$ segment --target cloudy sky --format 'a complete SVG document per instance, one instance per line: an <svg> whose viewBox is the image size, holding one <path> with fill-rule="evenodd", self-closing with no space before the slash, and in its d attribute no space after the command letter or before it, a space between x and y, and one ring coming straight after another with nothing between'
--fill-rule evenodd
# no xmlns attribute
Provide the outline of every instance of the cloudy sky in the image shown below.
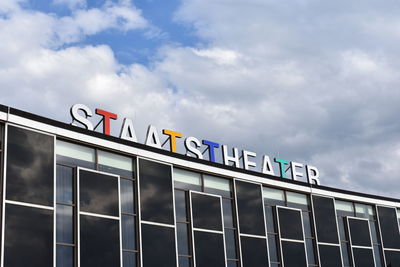
<svg viewBox="0 0 400 267"><path fill-rule="evenodd" d="M328 1L310 0L277 1L273 0L63 0L0 0L0 103L70 123L69 108L73 103L82 103L92 108L102 108L133 119L139 139L143 139L148 124L179 131L186 136L194 136L267 155L317 166L321 173L321 184L400 198L400 126L398 117L400 113L400 4L398 0Z"/></svg>

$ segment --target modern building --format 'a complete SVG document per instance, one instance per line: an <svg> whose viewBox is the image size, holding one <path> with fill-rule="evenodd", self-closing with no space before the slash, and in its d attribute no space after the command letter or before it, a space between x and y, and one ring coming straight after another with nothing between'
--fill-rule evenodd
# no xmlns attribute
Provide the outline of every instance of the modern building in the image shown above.
<svg viewBox="0 0 400 267"><path fill-rule="evenodd" d="M5 106L0 106L0 147L2 169L1 238L1 267L132 267L136 266L151 267L309 267L313 266L330 267L400 267L400 238L398 217L400 200L391 198L341 190L272 176L249 170L240 169L167 151L55 121Z"/></svg>

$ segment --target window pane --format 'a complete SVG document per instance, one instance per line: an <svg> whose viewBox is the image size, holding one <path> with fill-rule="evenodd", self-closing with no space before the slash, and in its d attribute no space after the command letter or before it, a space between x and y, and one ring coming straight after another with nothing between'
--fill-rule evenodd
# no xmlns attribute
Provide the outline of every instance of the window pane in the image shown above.
<svg viewBox="0 0 400 267"><path fill-rule="evenodd" d="M238 261L227 261L227 267L238 267L238 263L239 265Z"/></svg>
<svg viewBox="0 0 400 267"><path fill-rule="evenodd" d="M225 241L227 257L229 259L235 259L237 258L236 241L236 231L232 229L225 229Z"/></svg>
<svg viewBox="0 0 400 267"><path fill-rule="evenodd" d="M374 219L375 215L374 211L371 205L360 204L356 203L355 206L356 216L361 218Z"/></svg>
<svg viewBox="0 0 400 267"><path fill-rule="evenodd" d="M188 221L187 216L186 196L186 191L179 190L175 190L175 200L176 214L176 218L177 222L186 222Z"/></svg>
<svg viewBox="0 0 400 267"><path fill-rule="evenodd" d="M201 191L201 174L199 173L189 171L181 169L175 168L173 170L174 187L179 188L186 189L190 190Z"/></svg>
<svg viewBox="0 0 400 267"><path fill-rule="evenodd" d="M73 207L64 205L57 205L56 208L56 238L57 242L62 243L70 244L74 244L73 223Z"/></svg>
<svg viewBox="0 0 400 267"><path fill-rule="evenodd" d="M137 256L136 253L132 252L129 252L123 251L123 267L135 267L137 266L136 261Z"/></svg>
<svg viewBox="0 0 400 267"><path fill-rule="evenodd" d="M104 151L98 150L98 158L99 170L103 171L120 175L124 177L127 177L132 178L133 176L133 163L132 158Z"/></svg>
<svg viewBox="0 0 400 267"><path fill-rule="evenodd" d="M53 211L49 210L6 204L5 217L5 229L4 252L4 266L18 266L41 267L49 267L53 266Z"/></svg>
<svg viewBox="0 0 400 267"><path fill-rule="evenodd" d="M305 252L304 243L292 242L287 241L283 241L281 242L282 246L283 262L285 267L306 267L307 265Z"/></svg>
<svg viewBox="0 0 400 267"><path fill-rule="evenodd" d="M120 178L121 196L121 210L122 212L131 213L135 213L134 201L135 189L134 182L130 180Z"/></svg>
<svg viewBox="0 0 400 267"><path fill-rule="evenodd" d="M232 207L232 200L230 199L222 199L223 210L224 222L224 226L227 227L234 227L234 223Z"/></svg>
<svg viewBox="0 0 400 267"><path fill-rule="evenodd" d="M191 258L185 257L179 257L179 267L189 267L193 266L191 264L191 260L192 262Z"/></svg>
<svg viewBox="0 0 400 267"><path fill-rule="evenodd" d="M312 198L314 210L314 214L315 218L318 241L321 242L339 244L338 236L338 232L337 228L335 211L334 200L330 198L322 197L313 195Z"/></svg>
<svg viewBox="0 0 400 267"><path fill-rule="evenodd" d="M57 165L56 172L57 176L56 187L57 188L56 193L57 202L59 202L71 204L74 202L73 197L73 168Z"/></svg>
<svg viewBox="0 0 400 267"><path fill-rule="evenodd" d="M338 225L340 237L340 240L344 241L348 239L347 238L345 230L345 221L346 217L339 217L337 219L338 221Z"/></svg>
<svg viewBox="0 0 400 267"><path fill-rule="evenodd" d="M221 231L223 230L222 226L221 207L221 202L219 197L212 196L195 193L191 192L192 209L193 223L193 228L199 228L211 230L216 230Z"/></svg>
<svg viewBox="0 0 400 267"><path fill-rule="evenodd" d="M338 217L339 216L353 216L355 215L353 203L351 202L342 201L338 200L335 200L335 205Z"/></svg>
<svg viewBox="0 0 400 267"><path fill-rule="evenodd" d="M59 267L73 267L74 265L74 247L69 246L65 246L57 245L56 252L57 257L56 262L56 266Z"/></svg>
<svg viewBox="0 0 400 267"><path fill-rule="evenodd" d="M263 267L268 266L269 261L267 251L266 239L262 238L256 238L241 236L241 240L242 256L243 267Z"/></svg>
<svg viewBox="0 0 400 267"><path fill-rule="evenodd" d="M381 267L383 266L382 262L381 247L379 246L374 246L374 251L375 261L376 267Z"/></svg>
<svg viewBox="0 0 400 267"><path fill-rule="evenodd" d="M263 187L263 196L265 200L265 202L269 204L270 205L280 205L285 206L285 194L283 190L280 190L272 188L267 187Z"/></svg>
<svg viewBox="0 0 400 267"><path fill-rule="evenodd" d="M383 242L385 248L389 248L400 249L400 237L397 218L396 209L392 208L382 207L378 206L378 212L379 216L380 226Z"/></svg>
<svg viewBox="0 0 400 267"><path fill-rule="evenodd" d="M277 262L279 261L278 252L277 240L277 236L273 234L268 234L268 243L269 249L270 261L273 262Z"/></svg>
<svg viewBox="0 0 400 267"><path fill-rule="evenodd" d="M341 243L341 247L343 262L344 266L351 266L350 262L349 249L348 243Z"/></svg>
<svg viewBox="0 0 400 267"><path fill-rule="evenodd" d="M310 213L308 212L302 212L303 222L304 229L305 233L305 237L313 237L311 225Z"/></svg>
<svg viewBox="0 0 400 267"><path fill-rule="evenodd" d="M108 219L104 218L82 215L80 215L80 267L107 266L120 266L120 249L119 226L119 220Z"/></svg>
<svg viewBox="0 0 400 267"><path fill-rule="evenodd" d="M375 267L374 262L373 255L373 251L372 249L354 248L353 247L353 251L355 266L353 267Z"/></svg>
<svg viewBox="0 0 400 267"><path fill-rule="evenodd" d="M189 242L188 229L188 225L186 224L181 223L177 223L177 230L178 250L178 254L181 255L190 255L189 248Z"/></svg>
<svg viewBox="0 0 400 267"><path fill-rule="evenodd" d="M326 267L335 267L342 266L341 259L340 248L339 246L323 245L319 245L319 249L321 264L321 266ZM350 266L348 265L343 265L346 266Z"/></svg>
<svg viewBox="0 0 400 267"><path fill-rule="evenodd" d="M194 239L195 255L196 267L211 267L209 266L218 267L225 267L225 262L224 245L223 234L212 233L206 232L194 231Z"/></svg>
<svg viewBox="0 0 400 267"><path fill-rule="evenodd" d="M142 223L141 227L142 235L142 243L143 267L167 267L176 266L176 260L175 237L175 229L173 228L146 224Z"/></svg>
<svg viewBox="0 0 400 267"><path fill-rule="evenodd" d="M304 210L309 210L309 201L307 195L292 192L288 192L286 193L287 201L287 206Z"/></svg>
<svg viewBox="0 0 400 267"><path fill-rule="evenodd" d="M168 165L142 159L139 159L139 170L140 190L141 220L169 224L174 224L173 199L171 170L171 166Z"/></svg>
<svg viewBox="0 0 400 267"><path fill-rule="evenodd" d="M11 126L8 126L7 170L6 189L6 199L25 202L49 206L53 206L54 186L54 137L39 133Z"/></svg>
<svg viewBox="0 0 400 267"><path fill-rule="evenodd" d="M136 217L134 216L126 215L122 215L121 219L122 219L121 223L122 227L122 247L123 249L134 250L136 249Z"/></svg>
<svg viewBox="0 0 400 267"><path fill-rule="evenodd" d="M378 239L377 232L376 223L373 221L369 221L371 234L372 242L374 243L378 243Z"/></svg>
<svg viewBox="0 0 400 267"><path fill-rule="evenodd" d="M388 267L397 267L399 265L400 261L400 251L394 251L386 250L385 253L386 263Z"/></svg>
<svg viewBox="0 0 400 267"><path fill-rule="evenodd" d="M240 228L241 233L265 236L265 225L264 216L262 195L261 186L257 184L243 182L236 180L237 205Z"/></svg>
<svg viewBox="0 0 400 267"><path fill-rule="evenodd" d="M303 233L301 216L301 212L300 211L283 208L281 208L281 207L277 209L279 221L280 230L281 234L281 238L291 239L298 240L304 240Z"/></svg>
<svg viewBox="0 0 400 267"><path fill-rule="evenodd" d="M275 222L273 208L270 206L265 206L265 212L267 228L267 231L271 233L277 233L277 230L275 226Z"/></svg>
<svg viewBox="0 0 400 267"><path fill-rule="evenodd" d="M360 220L356 219L348 218L348 223L351 236L351 244L354 246L362 246L371 247L371 241L368 221L364 220Z"/></svg>
<svg viewBox="0 0 400 267"><path fill-rule="evenodd" d="M204 183L204 191L209 193L216 194L227 197L231 197L231 185L230 180L218 177L211 176L207 175L203 175Z"/></svg>
<svg viewBox="0 0 400 267"><path fill-rule="evenodd" d="M56 140L57 163L62 163L66 164L94 169L95 167L95 153L94 149L88 147L67 142L59 140Z"/></svg>
<svg viewBox="0 0 400 267"><path fill-rule="evenodd" d="M79 174L79 178L80 194L79 192L80 211L102 214L107 215L115 216L119 217L119 210L118 187L118 178L116 177L90 171L80 170Z"/></svg>
<svg viewBox="0 0 400 267"><path fill-rule="evenodd" d="M316 264L314 249L314 243L313 239L306 239L306 248L307 252L308 264ZM339 256L340 258L340 255Z"/></svg>

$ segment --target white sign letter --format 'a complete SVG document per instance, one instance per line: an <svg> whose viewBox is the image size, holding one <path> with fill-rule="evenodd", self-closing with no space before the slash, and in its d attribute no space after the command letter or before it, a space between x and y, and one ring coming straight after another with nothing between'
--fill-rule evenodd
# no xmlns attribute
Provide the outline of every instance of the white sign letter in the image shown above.
<svg viewBox="0 0 400 267"><path fill-rule="evenodd" d="M129 118L124 118L123 123L120 134L120 138L126 140L134 142L137 142L137 138L135 130L133 126L132 120L128 119Z"/></svg>
<svg viewBox="0 0 400 267"><path fill-rule="evenodd" d="M76 121L82 124L85 128L86 129L93 131L93 125L87 118L92 116L93 115L91 110L86 105L80 104L75 104L71 107L70 112L73 120L71 124L72 125L77 126L79 125L74 124L74 121ZM85 116L81 116L78 112L82 110Z"/></svg>
<svg viewBox="0 0 400 267"><path fill-rule="evenodd" d="M319 171L316 167L307 165L306 168L307 175L308 181L311 185L313 182L313 181L318 185L320 184L319 175Z"/></svg>
<svg viewBox="0 0 400 267"><path fill-rule="evenodd" d="M162 149L161 148L161 143L156 127L152 125L149 125L147 132L146 140L145 143L146 145L154 147Z"/></svg>
<svg viewBox="0 0 400 267"><path fill-rule="evenodd" d="M263 156L262 173L270 175L275 175L274 172L269 156L265 155Z"/></svg>
<svg viewBox="0 0 400 267"><path fill-rule="evenodd" d="M255 158L256 157L256 153L244 150L242 151L243 163L244 169L247 170L250 168L248 167L256 167L256 162L249 161L249 157Z"/></svg>
<svg viewBox="0 0 400 267"><path fill-rule="evenodd" d="M197 149L201 146L201 143L197 138L193 137L188 137L187 139L186 137L184 144L187 151L189 151L185 154L188 156L190 156L190 154L188 152L190 152L196 155L197 158L202 159L203 159L203 156L200 150ZM192 146L192 143L194 143L194 146Z"/></svg>
<svg viewBox="0 0 400 267"><path fill-rule="evenodd" d="M229 162L233 162L234 163L233 166L238 167L239 167L239 155L237 147L232 149L233 153L233 156L229 156L228 154L227 147L226 145L222 145L222 149L223 155L222 153L223 159L224 164L229 166Z"/></svg>

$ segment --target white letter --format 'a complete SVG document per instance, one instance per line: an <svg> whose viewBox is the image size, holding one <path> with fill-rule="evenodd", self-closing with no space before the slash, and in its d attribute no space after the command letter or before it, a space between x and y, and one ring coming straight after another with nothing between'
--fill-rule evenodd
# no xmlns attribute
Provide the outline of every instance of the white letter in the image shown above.
<svg viewBox="0 0 400 267"><path fill-rule="evenodd" d="M316 167L307 165L306 167L308 180L308 181L311 185L314 180L316 182L314 183L318 185L320 184L319 175L319 171Z"/></svg>
<svg viewBox="0 0 400 267"><path fill-rule="evenodd" d="M223 156L223 160L224 164L229 166L229 163L230 161L234 163L233 166L238 167L239 167L239 155L238 150L237 148L233 148L232 151L233 151L233 155L232 157L228 155L227 147L226 145L222 145Z"/></svg>
<svg viewBox="0 0 400 267"><path fill-rule="evenodd" d="M297 177L302 177L305 175L301 172L297 172L296 169L297 168L303 168L304 166L303 164L295 162L291 162L290 165L291 163L291 172L292 178L293 180L297 180Z"/></svg>
<svg viewBox="0 0 400 267"><path fill-rule="evenodd" d="M145 143L146 145L158 148L162 149L161 148L161 142L158 134L157 131L156 127L152 125L149 125L147 132L146 140Z"/></svg>
<svg viewBox="0 0 400 267"><path fill-rule="evenodd" d="M274 172L269 156L265 155L263 156L262 173L270 175L275 175Z"/></svg>
<svg viewBox="0 0 400 267"><path fill-rule="evenodd" d="M120 138L126 140L134 142L137 142L137 139L135 130L133 126L132 120L128 119L129 118L124 118L123 123L120 134Z"/></svg>
<svg viewBox="0 0 400 267"><path fill-rule="evenodd" d="M184 143L185 147L188 152L185 154L188 156L190 156L189 151L194 154L195 154L197 158L202 159L203 159L203 156L200 150L196 149L199 148L201 145L201 143L197 138L193 137L190 137L186 138ZM191 145L191 143L194 143L194 146Z"/></svg>
<svg viewBox="0 0 400 267"><path fill-rule="evenodd" d="M256 163L251 161L249 161L249 157L253 157L254 158L256 157L256 153L244 150L242 151L243 161L243 165L245 170L248 170L250 166L251 167L256 167Z"/></svg>
<svg viewBox="0 0 400 267"><path fill-rule="evenodd" d="M82 124L85 128L86 129L93 131L93 125L87 118L92 116L93 115L91 109L86 106L82 104L75 104L71 107L70 112L73 120L71 124L72 125L77 126L79 125L74 124L74 121L76 121ZM78 111L82 110L85 116L86 117L81 116L78 112Z"/></svg>

